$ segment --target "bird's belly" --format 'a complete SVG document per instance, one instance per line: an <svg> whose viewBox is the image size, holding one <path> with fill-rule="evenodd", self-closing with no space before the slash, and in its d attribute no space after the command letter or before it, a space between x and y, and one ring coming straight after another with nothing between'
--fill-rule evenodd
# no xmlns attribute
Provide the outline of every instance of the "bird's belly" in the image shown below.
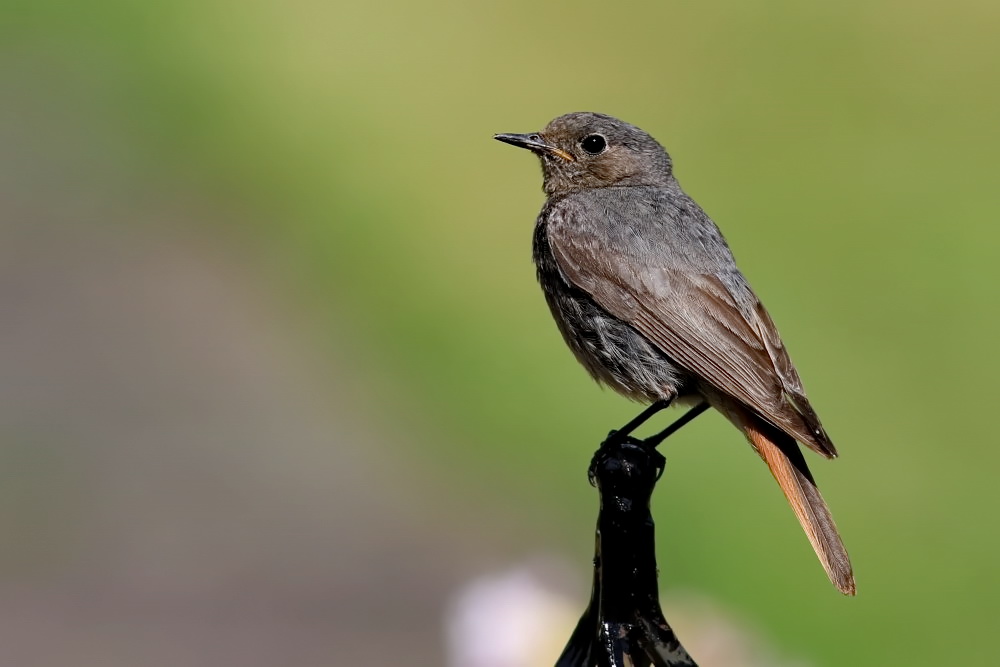
<svg viewBox="0 0 1000 667"><path fill-rule="evenodd" d="M540 274L543 290L555 320L565 340L578 360L596 380L637 401L650 402L661 399L682 398L693 392L686 374L673 363L670 359L629 324L606 312L584 292L565 284L560 276L545 277Z"/></svg>

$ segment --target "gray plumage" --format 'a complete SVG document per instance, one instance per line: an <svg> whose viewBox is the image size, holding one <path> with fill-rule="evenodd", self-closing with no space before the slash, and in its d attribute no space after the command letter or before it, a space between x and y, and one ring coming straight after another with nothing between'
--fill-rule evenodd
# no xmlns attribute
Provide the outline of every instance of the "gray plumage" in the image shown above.
<svg viewBox="0 0 1000 667"><path fill-rule="evenodd" d="M845 593L854 593L853 575L846 551L796 443L800 442L829 458L837 453L805 395L803 386L771 319L739 270L723 235L703 210L680 189L667 152L644 131L607 115L576 113L558 117L539 133L527 135L496 135L500 140L533 150L541 158L547 200L535 226L533 252L540 283L559 329L575 356L594 378L633 399L648 402L664 399L705 400L740 428L770 468L785 493L832 581Z"/></svg>

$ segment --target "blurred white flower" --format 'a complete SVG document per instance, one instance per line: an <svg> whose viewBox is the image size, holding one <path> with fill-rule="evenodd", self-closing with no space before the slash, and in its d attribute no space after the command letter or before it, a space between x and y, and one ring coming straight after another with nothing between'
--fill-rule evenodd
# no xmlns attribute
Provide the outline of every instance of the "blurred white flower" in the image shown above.
<svg viewBox="0 0 1000 667"><path fill-rule="evenodd" d="M481 576L469 582L454 597L445 618L447 664L451 667L551 667L561 653L589 600L589 590L580 590L579 595L571 597L560 591L565 587L553 585L553 580L561 583L571 577L568 566L553 570L550 563L543 569L536 564L521 565L503 572ZM808 667L809 662L780 656L751 626L702 594L671 595L664 603L665 614L685 648L701 667Z"/></svg>
<svg viewBox="0 0 1000 667"><path fill-rule="evenodd" d="M507 571L476 578L461 589L452 601L445 621L448 663L452 667L551 667L563 649L586 604L586 591L581 591L580 599L572 600L557 592L542 577L538 567L524 565Z"/></svg>

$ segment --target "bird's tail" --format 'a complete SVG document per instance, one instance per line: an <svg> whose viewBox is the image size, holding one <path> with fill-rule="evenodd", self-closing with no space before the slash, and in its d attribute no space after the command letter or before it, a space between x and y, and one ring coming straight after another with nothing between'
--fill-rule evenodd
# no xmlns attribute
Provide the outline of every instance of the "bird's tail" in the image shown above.
<svg viewBox="0 0 1000 667"><path fill-rule="evenodd" d="M854 595L856 591L851 562L829 510L818 489L796 441L788 435L747 411L741 410L735 414L730 410L728 415L744 432L751 444L768 466L791 506L832 583L845 595Z"/></svg>

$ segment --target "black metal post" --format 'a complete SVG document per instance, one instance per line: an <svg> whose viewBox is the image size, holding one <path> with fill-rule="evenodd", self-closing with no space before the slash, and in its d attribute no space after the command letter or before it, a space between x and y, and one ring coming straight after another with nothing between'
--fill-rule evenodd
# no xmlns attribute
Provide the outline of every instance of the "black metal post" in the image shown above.
<svg viewBox="0 0 1000 667"><path fill-rule="evenodd" d="M659 604L653 521L649 505L652 492L665 464L665 459L653 448L634 438L617 436L613 431L594 456L589 474L599 490L600 502L596 539L592 596L588 606L555 667L697 667L664 618Z"/></svg>

